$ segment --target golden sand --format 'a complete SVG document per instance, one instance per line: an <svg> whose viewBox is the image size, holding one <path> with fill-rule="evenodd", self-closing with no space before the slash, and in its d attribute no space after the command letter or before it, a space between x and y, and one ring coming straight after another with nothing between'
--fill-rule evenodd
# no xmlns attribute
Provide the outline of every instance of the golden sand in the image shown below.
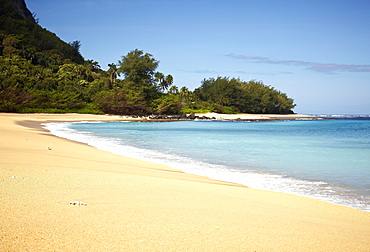
<svg viewBox="0 0 370 252"><path fill-rule="evenodd" d="M34 127L45 121L118 120L118 117L86 115L0 114L0 251L370 251L370 213L321 201L298 196L252 189L238 185L187 174L168 167L116 155L50 135L47 131ZM87 206L73 206L68 203L75 200L85 202Z"/></svg>

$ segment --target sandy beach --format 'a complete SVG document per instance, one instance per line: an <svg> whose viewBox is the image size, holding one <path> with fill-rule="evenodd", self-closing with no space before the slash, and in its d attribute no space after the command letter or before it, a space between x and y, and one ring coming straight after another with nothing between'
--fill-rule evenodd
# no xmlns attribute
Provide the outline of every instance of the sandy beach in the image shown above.
<svg viewBox="0 0 370 252"><path fill-rule="evenodd" d="M258 190L239 185L188 174L165 166L124 157L95 149L89 146L53 136L39 126L42 122L100 120L123 120L117 116L65 114L58 115L40 114L0 114L0 251L252 251L370 251L370 213L313 199L288 194ZM81 201L88 205L70 205L69 201Z"/></svg>

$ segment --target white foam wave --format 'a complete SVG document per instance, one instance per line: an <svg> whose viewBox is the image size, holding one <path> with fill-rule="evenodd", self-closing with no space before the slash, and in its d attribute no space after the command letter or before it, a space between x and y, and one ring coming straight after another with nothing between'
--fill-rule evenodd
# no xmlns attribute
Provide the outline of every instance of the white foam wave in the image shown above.
<svg viewBox="0 0 370 252"><path fill-rule="evenodd" d="M370 118L370 115L368 114L322 114L318 115L314 115L314 116L330 118L342 118L340 119L347 118Z"/></svg>
<svg viewBox="0 0 370 252"><path fill-rule="evenodd" d="M369 198L362 197L354 194L348 189L334 186L322 181L312 181L293 178L282 174L264 173L252 171L242 171L221 165L209 163L194 159L161 152L153 150L143 149L125 145L121 139L98 137L87 131L77 131L70 128L71 123L48 123L43 125L44 128L49 130L53 135L87 144L101 150L107 151L116 154L129 157L166 165L183 171L190 174L205 176L213 179L242 184L252 188L294 194L317 199L337 204L344 205L366 211L370 211Z"/></svg>

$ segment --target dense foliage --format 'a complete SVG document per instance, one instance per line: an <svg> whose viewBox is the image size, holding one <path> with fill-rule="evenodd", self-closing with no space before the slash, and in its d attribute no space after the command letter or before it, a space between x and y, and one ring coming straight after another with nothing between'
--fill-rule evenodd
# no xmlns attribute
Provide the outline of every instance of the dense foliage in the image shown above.
<svg viewBox="0 0 370 252"><path fill-rule="evenodd" d="M272 87L264 85L262 82L253 81L245 82L235 78L231 79L218 77L217 79L212 78L206 79L202 82L202 86L194 91L195 95L201 100L213 105L214 110L226 113L240 112L245 113L260 113L283 114L291 113L294 106L292 98L288 98L286 94L276 90Z"/></svg>
<svg viewBox="0 0 370 252"><path fill-rule="evenodd" d="M173 76L164 74L157 71L159 62L150 54L137 49L130 52L126 55L116 64L109 64L107 71L102 70L98 63L92 60L85 60L79 52L81 42L75 41L68 44L59 39L56 35L40 27L32 14L27 10L23 16L13 0L1 0L0 5L0 112L71 112L88 113L133 114L143 115L152 113L163 114L175 114L199 112L246 113L291 113L294 107L293 100L273 88L256 81L244 82L240 80L219 77L204 80L201 86L193 92L184 87L180 89L173 85Z"/></svg>

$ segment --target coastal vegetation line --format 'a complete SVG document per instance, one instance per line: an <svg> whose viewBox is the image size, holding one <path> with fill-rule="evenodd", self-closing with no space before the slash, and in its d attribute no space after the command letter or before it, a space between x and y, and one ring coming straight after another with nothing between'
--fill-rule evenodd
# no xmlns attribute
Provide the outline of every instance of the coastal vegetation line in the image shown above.
<svg viewBox="0 0 370 252"><path fill-rule="evenodd" d="M247 82L236 78L224 77L206 78L201 82L201 86L192 91L185 87L177 87L174 83L174 77L170 74L166 75L157 71L159 63L151 54L138 49L130 51L116 63L108 64L108 70L103 70L97 61L84 59L80 52L81 43L77 40L69 43L64 42L53 33L41 27L35 14L28 10L23 0L5 0L0 2L0 112L9 112L32 113L36 112L53 113L63 113L68 112L83 113L129 115L170 114L187 114L213 112L229 114L236 113L283 114L292 114L295 106L293 99L273 87L266 85L260 81L252 80Z"/></svg>

